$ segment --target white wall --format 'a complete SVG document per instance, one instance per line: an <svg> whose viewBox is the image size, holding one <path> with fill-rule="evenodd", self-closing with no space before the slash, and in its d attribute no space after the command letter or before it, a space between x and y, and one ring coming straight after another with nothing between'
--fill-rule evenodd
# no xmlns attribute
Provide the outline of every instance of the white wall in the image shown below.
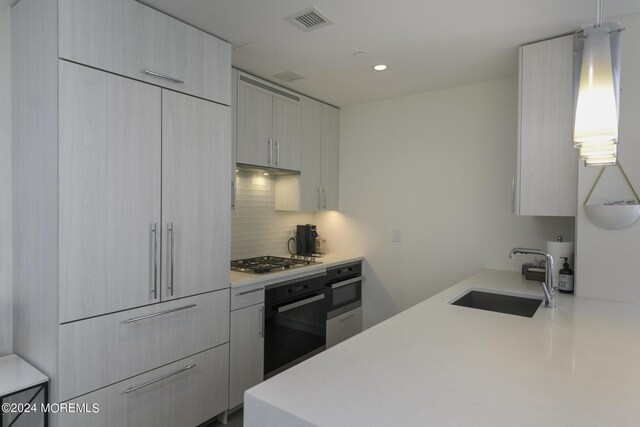
<svg viewBox="0 0 640 427"><path fill-rule="evenodd" d="M366 256L365 271L366 278L363 300L366 326L370 326L431 296L483 268L518 270L526 258L508 260L508 251L515 246L545 248L547 241L562 233L568 241L573 239L574 218L519 217L511 213L511 181L516 173L517 139L517 80L513 78L343 108L340 117L340 211L318 215L320 228L332 231L327 234L328 244L335 250L354 250ZM402 242L393 244L391 230L396 227L402 230Z"/></svg>
<svg viewBox="0 0 640 427"><path fill-rule="evenodd" d="M10 40L10 11L6 9L0 9L0 355L11 353L12 349L12 313L11 234L12 227L11 220L11 107Z"/></svg>
<svg viewBox="0 0 640 427"><path fill-rule="evenodd" d="M640 303L640 281L638 267L640 263L640 221L627 228L619 230L605 230L591 224L585 216L581 206L593 184L600 169L582 166L579 170L577 233L576 293L581 296L621 301ZM640 14L634 14L619 19L627 29L622 33L621 50L621 82L619 144L619 159L636 191L640 191L640 54L637 44L640 39ZM633 195L616 167L609 167L605 172L589 201L589 205L618 200L634 200Z"/></svg>

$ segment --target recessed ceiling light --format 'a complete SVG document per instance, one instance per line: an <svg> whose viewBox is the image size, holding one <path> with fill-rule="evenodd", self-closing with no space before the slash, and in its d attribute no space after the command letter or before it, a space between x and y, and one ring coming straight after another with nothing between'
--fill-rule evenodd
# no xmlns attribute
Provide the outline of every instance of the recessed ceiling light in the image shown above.
<svg viewBox="0 0 640 427"><path fill-rule="evenodd" d="M383 71L388 69L388 66L384 64L378 64L380 65L376 65L372 68L376 71Z"/></svg>

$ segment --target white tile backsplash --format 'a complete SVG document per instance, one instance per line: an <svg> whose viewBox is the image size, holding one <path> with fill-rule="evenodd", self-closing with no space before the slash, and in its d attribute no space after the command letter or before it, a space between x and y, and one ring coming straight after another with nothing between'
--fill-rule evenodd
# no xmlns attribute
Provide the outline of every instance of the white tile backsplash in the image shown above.
<svg viewBox="0 0 640 427"><path fill-rule="evenodd" d="M257 173L244 172L240 171L236 175L236 209L232 212L231 223L231 259L235 259L266 255L282 255L287 253L287 242L289 238L295 235L296 224L315 224L315 212L299 212L275 211L275 178Z"/></svg>

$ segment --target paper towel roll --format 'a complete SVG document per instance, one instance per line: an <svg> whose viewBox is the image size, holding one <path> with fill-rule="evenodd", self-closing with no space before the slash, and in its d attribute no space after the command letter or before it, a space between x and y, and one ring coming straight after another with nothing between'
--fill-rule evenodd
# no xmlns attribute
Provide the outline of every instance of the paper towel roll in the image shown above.
<svg viewBox="0 0 640 427"><path fill-rule="evenodd" d="M548 241L546 250L552 256L554 263L554 271L553 275L554 285L557 288L559 271L563 268L564 260L561 258L567 257L570 268L574 269L574 242L568 242Z"/></svg>

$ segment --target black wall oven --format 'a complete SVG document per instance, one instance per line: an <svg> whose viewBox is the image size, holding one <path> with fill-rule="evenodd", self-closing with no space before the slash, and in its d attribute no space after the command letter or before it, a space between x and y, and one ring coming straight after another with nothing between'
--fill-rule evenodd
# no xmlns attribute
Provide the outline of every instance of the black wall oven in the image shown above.
<svg viewBox="0 0 640 427"><path fill-rule="evenodd" d="M264 379L269 378L310 357L324 350L326 345L326 318L327 308L325 296L326 273L321 273L271 285L266 287L265 294Z"/></svg>
<svg viewBox="0 0 640 427"><path fill-rule="evenodd" d="M335 317L361 306L362 290L362 265L360 261L355 263L341 266L327 270L327 320Z"/></svg>

